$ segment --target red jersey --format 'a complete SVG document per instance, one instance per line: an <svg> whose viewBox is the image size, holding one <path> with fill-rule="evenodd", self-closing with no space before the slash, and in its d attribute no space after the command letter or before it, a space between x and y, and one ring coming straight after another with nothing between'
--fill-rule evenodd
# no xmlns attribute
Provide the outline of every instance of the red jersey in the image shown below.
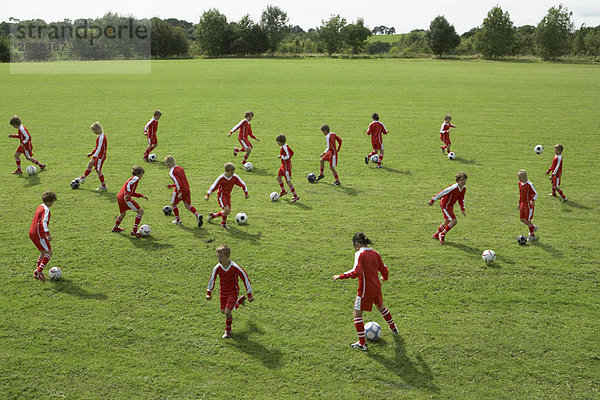
<svg viewBox="0 0 600 400"><path fill-rule="evenodd" d="M227 297L232 294L237 294L239 290L238 278L241 278L247 293L249 296L252 292L251 283L245 270L237 264L230 260L228 265L225 267L219 263L214 268L210 279L208 283L207 291L207 295L211 295L212 290L214 289L216 277L220 277L220 286L219 291L220 297Z"/></svg>
<svg viewBox="0 0 600 400"><path fill-rule="evenodd" d="M248 136L252 137L250 138L258 139L253 135L251 125L246 119L242 119L235 127L231 129L230 133L232 133L239 129L238 138L238 140L247 140Z"/></svg>
<svg viewBox="0 0 600 400"><path fill-rule="evenodd" d="M379 253L371 248L364 247L355 252L355 260L353 269L340 275L340 279L359 278L359 283L357 295L361 297L371 297L381 293L381 284L378 277L378 273L381 273L384 281L387 281L389 272L387 266L384 265Z"/></svg>
<svg viewBox="0 0 600 400"><path fill-rule="evenodd" d="M342 139L333 132L330 132L330 133L326 135L326 139L327 147L324 151L324 155L325 154L329 152L336 156L339 151L341 147L342 141ZM336 144L337 142L338 146L336 148Z"/></svg>
<svg viewBox="0 0 600 400"><path fill-rule="evenodd" d="M525 205L529 206L530 201L535 201L537 198L537 193L535 189L533 184L528 180L524 182L519 181L519 203Z"/></svg>
<svg viewBox="0 0 600 400"><path fill-rule="evenodd" d="M146 133L148 138L151 139L156 138L156 136L158 125L158 120L154 119L154 117L149 120L144 129L145 134Z"/></svg>
<svg viewBox="0 0 600 400"><path fill-rule="evenodd" d="M215 181L207 191L208 196L218 189L219 196L223 195L228 196L229 197L234 185L242 187L245 193L248 194L247 186L240 177L235 174L231 177L227 178L225 174L221 174Z"/></svg>
<svg viewBox="0 0 600 400"><path fill-rule="evenodd" d="M188 182L184 171L182 167L176 165L170 169L169 174L174 183L176 192L178 194L180 193L189 194L190 190Z"/></svg>
<svg viewBox="0 0 600 400"><path fill-rule="evenodd" d="M15 138L19 138L21 146L26 149L31 150L33 149L32 145L31 138L27 129L21 124L17 130L17 134L14 135L10 135L10 137Z"/></svg>
<svg viewBox="0 0 600 400"><path fill-rule="evenodd" d="M374 121L370 123L370 124L366 134L371 136L371 140L373 144L377 144L375 143L381 144L382 142L382 134L387 134L388 132L383 123L382 123L378 121Z"/></svg>
<svg viewBox="0 0 600 400"><path fill-rule="evenodd" d="M551 167L548 169L547 174L549 173L553 176L560 178L562 174L562 169L563 165L562 160L562 155L555 155L552 162Z"/></svg>
<svg viewBox="0 0 600 400"><path fill-rule="evenodd" d="M281 147L280 151L280 155L282 166L285 170L290 171L291 171L291 158L294 154L293 150L286 144L285 144Z"/></svg>
<svg viewBox="0 0 600 400"><path fill-rule="evenodd" d="M448 123L444 121L441 126L440 130L440 134L448 135L451 127L456 127L450 123Z"/></svg>
<svg viewBox="0 0 600 400"><path fill-rule="evenodd" d="M31 224L29 233L31 235L29 236L36 235L43 238L49 233L50 210L48 206L42 203L37 208L35 212L34 217Z"/></svg>
<svg viewBox="0 0 600 400"><path fill-rule="evenodd" d="M117 199L121 201L125 200L125 198L134 197L140 198L143 194L136 193L136 189L139 182L139 177L133 176L127 180L120 190L118 194Z"/></svg>
<svg viewBox="0 0 600 400"><path fill-rule="evenodd" d="M437 193L432 199L434 201L440 199L440 206L445 207L452 206L458 201L462 211L465 211L464 202L464 197L466 192L466 188L464 185L461 191L457 182L447 188Z"/></svg>
<svg viewBox="0 0 600 400"><path fill-rule="evenodd" d="M92 152L92 156L100 160L105 160L106 158L107 143L106 138L104 132L103 132L97 137L95 149Z"/></svg>

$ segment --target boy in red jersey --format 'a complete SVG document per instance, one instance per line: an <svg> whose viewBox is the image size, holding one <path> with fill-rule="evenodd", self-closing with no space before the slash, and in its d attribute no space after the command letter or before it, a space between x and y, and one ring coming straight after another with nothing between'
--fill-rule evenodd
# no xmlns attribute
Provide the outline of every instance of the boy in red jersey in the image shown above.
<svg viewBox="0 0 600 400"><path fill-rule="evenodd" d="M138 227L141 221L144 211L137 202L132 199L132 197L148 199L148 197L142 194L137 193L136 190L139 181L143 176L145 172L141 166L134 166L132 172L132 177L126 181L120 190L117 197L120 214L116 219L112 232L120 232L125 230L119 227L128 210L133 210L137 213L132 231L129 233L135 237L140 237L141 233L138 231Z"/></svg>
<svg viewBox="0 0 600 400"><path fill-rule="evenodd" d="M518 171L519 187L519 203L518 207L520 215L521 222L528 226L529 232L528 241L533 241L538 239L534 232L538 230L538 226L534 225L531 221L534 213L534 203L537 198L537 193L532 182L528 181L527 171L522 169Z"/></svg>
<svg viewBox="0 0 600 400"><path fill-rule="evenodd" d="M334 281L341 279L355 278L359 279L358 293L355 299L354 308L354 324L359 338L358 342L351 344L352 347L367 351L367 346L364 325L362 317L363 311L371 311L373 303L388 324L393 333L398 334L398 330L394 322L391 314L383 303L381 289L381 285L378 274L380 273L382 277L382 281L387 281L389 273L387 266L383 264L381 257L378 252L369 247L372 242L361 232L357 232L353 238L353 246L356 251L355 256L355 260L353 269L342 274L333 276Z"/></svg>
<svg viewBox="0 0 600 400"><path fill-rule="evenodd" d="M466 216L464 202L464 198L466 191L465 185L467 180L467 175L463 172L458 172L455 176L456 183L441 191L434 195L428 203L431 207L436 200L440 199L440 206L443 212L443 222L438 229L436 233L434 233L433 238L439 240L441 244L445 244L445 236L457 223L457 219L453 211L454 205L458 200L463 216Z"/></svg>
<svg viewBox="0 0 600 400"><path fill-rule="evenodd" d="M49 209L57 199L56 194L51 191L47 191L42 194L42 199L43 203L38 206L31 224L29 232L29 236L32 241L40 252L40 254L37 260L37 268L34 272L34 279L38 279L44 282L45 280L45 275L43 274L43 270L50 260L52 255L52 251L50 243L52 239L49 230L50 211Z"/></svg>
<svg viewBox="0 0 600 400"><path fill-rule="evenodd" d="M284 188L283 177L285 177L287 183L293 195L293 198L290 203L294 203L299 200L299 197L296 193L294 185L292 184L291 171L291 158L294 154L293 150L286 144L286 139L285 135L281 134L276 137L276 141L280 148L280 154L278 157L281 161L281 166L279 170L277 179L281 189L280 197L288 193Z"/></svg>
<svg viewBox="0 0 600 400"><path fill-rule="evenodd" d="M562 169L563 165L563 160L562 153L564 148L563 148L562 144L557 144L554 148L555 155L552 162L551 167L547 170L546 175L551 174L552 192L548 195L556 197L556 191L560 194L562 202L566 202L567 199L563 192L559 187L561 182Z"/></svg>
<svg viewBox="0 0 600 400"><path fill-rule="evenodd" d="M182 201L183 201L185 207L196 216L198 227L201 227L203 223L203 217L191 204L191 194L188 182L183 168L175 164L174 158L170 155L167 155L164 160L167 167L170 168L169 175L174 182L166 187L170 189L173 188L175 189L172 195L171 202L171 206L176 217L176 220L171 222L177 225L182 225L177 204Z"/></svg>
<svg viewBox="0 0 600 400"><path fill-rule="evenodd" d="M377 168L382 168L382 160L384 156L384 147L382 141L382 134L388 134L389 132L386 128L383 123L379 122L379 117L377 113L374 113L372 116L373 121L370 124L366 134L371 136L371 140L373 151L365 156L365 163L368 165L370 158L374 155L379 154L378 159Z"/></svg>
<svg viewBox="0 0 600 400"><path fill-rule="evenodd" d="M444 143L441 147L442 153L445 154L445 149L449 155L450 149L451 143L449 133L450 135L450 128L457 127L451 124L451 115L446 114L443 122L440 129L440 140Z"/></svg>
<svg viewBox="0 0 600 400"><path fill-rule="evenodd" d="M145 161L149 162L148 157L150 153L153 149L157 147L157 135L158 121L162 114L159 110L155 110L152 118L149 120L144 129L144 135L147 136L147 141L148 145L143 157Z"/></svg>
<svg viewBox="0 0 600 400"><path fill-rule="evenodd" d="M322 124L321 129L322 133L325 135L326 139L327 147L321 155L320 166L320 175L315 179L318 181L324 178L324 165L327 160L330 164L330 168L335 178L333 185L339 186L340 184L339 178L337 172L335 168L337 166L338 158L338 153L341 148L342 141L340 137L335 134L334 132L330 132L330 127L326 124Z"/></svg>
<svg viewBox="0 0 600 400"><path fill-rule="evenodd" d="M101 170L106 159L107 141L101 125L99 122L94 122L90 128L97 136L95 149L92 152L88 153L87 158L92 157L89 162L83 175L79 179L80 183L83 183L94 167L98 175L101 185L95 190L102 191L107 190L107 186L105 183L104 176Z"/></svg>
<svg viewBox="0 0 600 400"><path fill-rule="evenodd" d="M208 201L211 194L218 189L218 204L224 210L217 213L209 213L208 221L218 217L222 217L221 228L230 229L227 223L227 218L231 210L231 192L234 185L242 187L244 191L246 200L249 198L248 190L246 185L239 176L235 174L235 168L234 164L229 162L224 164L225 173L218 177L208 190L204 200Z"/></svg>
<svg viewBox="0 0 600 400"><path fill-rule="evenodd" d="M233 261L229 260L230 254L230 249L227 245L223 244L217 248L217 257L219 262L214 268L208 284L206 298L209 302L212 298L212 290L214 289L216 277L220 277L220 285L219 292L221 312L226 315L226 324L225 331L222 338L230 338L232 333L232 311L236 309L245 302L246 298L245 296L238 297L239 291L238 278L241 278L246 289L248 302L252 302L254 300L252 292L252 287L246 271Z"/></svg>
<svg viewBox="0 0 600 400"><path fill-rule="evenodd" d="M261 141L255 137L252 132L251 124L250 123L254 116L254 113L251 111L245 111L245 118L240 121L236 126L232 128L228 135L228 137L232 135L235 131L239 129L238 140L242 146L241 148L234 147L233 155L236 156L238 152L246 152L246 153L242 161L242 166L246 163L249 156L253 147L248 137L249 136L259 142Z"/></svg>
<svg viewBox="0 0 600 400"><path fill-rule="evenodd" d="M33 158L33 148L30 135L27 129L23 126L19 117L15 115L10 120L10 125L17 129L17 134L12 135L8 135L9 138L19 138L20 143L14 155L17 167L17 169L11 174L22 174L20 155L23 154L25 155L26 159L37 165L43 170L46 166L46 165Z"/></svg>

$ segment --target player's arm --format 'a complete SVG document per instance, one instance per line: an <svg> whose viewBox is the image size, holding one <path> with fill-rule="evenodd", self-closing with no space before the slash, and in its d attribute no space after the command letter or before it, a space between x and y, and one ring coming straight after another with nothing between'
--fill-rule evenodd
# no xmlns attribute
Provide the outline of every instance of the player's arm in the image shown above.
<svg viewBox="0 0 600 400"><path fill-rule="evenodd" d="M289 160L291 157L287 148L282 148L281 151L280 157L278 157L282 159L280 160Z"/></svg>
<svg viewBox="0 0 600 400"><path fill-rule="evenodd" d="M248 126L248 136L254 139L258 142L260 142L260 140L255 136L254 135L252 131L251 125L249 123Z"/></svg>
<svg viewBox="0 0 600 400"><path fill-rule="evenodd" d="M240 277L241 277L247 293L249 303L250 301L251 303L254 299L253 294L253 290L251 284L251 283L246 272L242 267L238 266L237 267Z"/></svg>
<svg viewBox="0 0 600 400"><path fill-rule="evenodd" d="M334 275L333 278L334 281L340 279L354 279L358 277L362 272L362 266L359 253L355 253L355 260L354 264L353 269L350 270L340 275Z"/></svg>
<svg viewBox="0 0 600 400"><path fill-rule="evenodd" d="M217 187L219 183L223 176L224 175L220 175L215 181L209 188L207 192L204 197L208 202L209 197Z"/></svg>
<svg viewBox="0 0 600 400"><path fill-rule="evenodd" d="M236 131L240 128L245 120L243 120L241 121L231 129L228 135L228 137L230 136Z"/></svg>
<svg viewBox="0 0 600 400"><path fill-rule="evenodd" d="M42 217L42 227L48 241L51 241L52 239L49 231L49 227L50 213L49 209L45 209L44 211L44 215Z"/></svg>
<svg viewBox="0 0 600 400"><path fill-rule="evenodd" d="M19 135L17 134L9 134L8 137L11 138L19 138Z"/></svg>
<svg viewBox="0 0 600 400"><path fill-rule="evenodd" d="M431 205L436 201L443 197L444 196L449 193L457 187L457 184L454 184L439 192L435 195L432 198L429 202L428 204Z"/></svg>
<svg viewBox="0 0 600 400"><path fill-rule="evenodd" d="M335 140L338 144L337 150L336 150L338 153L341 148L342 143L342 139L340 137L336 135L335 138Z"/></svg>
<svg viewBox="0 0 600 400"><path fill-rule="evenodd" d="M206 298L209 302L212 298L212 292L214 288L215 284L216 276L218 275L218 271L219 265L216 265L213 269L212 273L207 286L207 291Z"/></svg>
<svg viewBox="0 0 600 400"><path fill-rule="evenodd" d="M237 180L233 183L238 186L239 186L243 189L245 194L245 198L248 199L249 197L248 189L246 185L243 180L236 175Z"/></svg>

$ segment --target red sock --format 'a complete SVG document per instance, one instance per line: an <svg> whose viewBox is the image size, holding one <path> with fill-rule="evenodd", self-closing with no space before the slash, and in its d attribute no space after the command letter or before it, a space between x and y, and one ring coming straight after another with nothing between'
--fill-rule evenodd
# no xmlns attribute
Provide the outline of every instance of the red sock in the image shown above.
<svg viewBox="0 0 600 400"><path fill-rule="evenodd" d="M36 265L38 268L42 260L42 257L40 256L38 256L37 261L37 265Z"/></svg>
<svg viewBox="0 0 600 400"><path fill-rule="evenodd" d="M100 180L102 186L106 186L105 185L104 175L100 173L99 175L98 173L98 176Z"/></svg>
<svg viewBox="0 0 600 400"><path fill-rule="evenodd" d="M192 206L191 205L189 209L190 211L190 212L197 216L198 216L198 213L196 209Z"/></svg>
<svg viewBox="0 0 600 400"><path fill-rule="evenodd" d="M365 333L364 325L362 317L355 317L354 320L355 327L359 338L359 343L362 345L366 344L366 340Z"/></svg>
<svg viewBox="0 0 600 400"><path fill-rule="evenodd" d="M42 166L42 162L41 164L38 160L31 158L31 160L30 161L37 165L41 167Z"/></svg>
<svg viewBox="0 0 600 400"><path fill-rule="evenodd" d="M84 174L82 176L84 179L88 177L87 176L91 173L91 170L86 169L84 172Z"/></svg>
<svg viewBox="0 0 600 400"><path fill-rule="evenodd" d="M144 154L143 158L148 158L149 152L150 154L150 150L148 149L147 148Z"/></svg>
<svg viewBox="0 0 600 400"><path fill-rule="evenodd" d="M42 259L38 267L38 269L41 268L41 269L45 268L45 267L48 263L49 262L51 257L50 254L45 254Z"/></svg>
<svg viewBox="0 0 600 400"><path fill-rule="evenodd" d="M292 193L295 198L297 195L295 189L296 188L292 185L289 185L290 190Z"/></svg>
<svg viewBox="0 0 600 400"><path fill-rule="evenodd" d="M132 230L134 231L132 232L137 232L140 221L141 223L142 216L138 214L137 216L136 214L134 225Z"/></svg>
<svg viewBox="0 0 600 400"><path fill-rule="evenodd" d="M339 181L339 178L337 173L338 172L334 173L335 180L338 181Z"/></svg>
<svg viewBox="0 0 600 400"><path fill-rule="evenodd" d="M225 331L227 332L231 332L232 330L232 322L233 318L229 319L226 318L226 324Z"/></svg>
<svg viewBox="0 0 600 400"><path fill-rule="evenodd" d="M17 169L20 170L21 168L21 162L19 158L17 161L16 159Z"/></svg>
<svg viewBox="0 0 600 400"><path fill-rule="evenodd" d="M227 218L228 216L221 212L220 214L222 214L222 220L221 225L226 225L227 221Z"/></svg>
<svg viewBox="0 0 600 400"><path fill-rule="evenodd" d="M382 311L381 310L381 314L388 324L391 330L394 330L396 327L391 314L387 308L383 308L385 309Z"/></svg>
<svg viewBox="0 0 600 400"><path fill-rule="evenodd" d="M529 229L530 234L533 235L534 235L534 224L529 221L528 227Z"/></svg>
<svg viewBox="0 0 600 400"><path fill-rule="evenodd" d="M383 156L381 153L378 158L378 165L381 165L383 157Z"/></svg>
<svg viewBox="0 0 600 400"><path fill-rule="evenodd" d="M565 198L565 196L563 192L560 188L556 187L556 191L558 191L558 192L563 199Z"/></svg>
<svg viewBox="0 0 600 400"><path fill-rule="evenodd" d="M320 175L323 175L324 169L324 167L321 167L320 170Z"/></svg>
<svg viewBox="0 0 600 400"><path fill-rule="evenodd" d="M178 207L177 206L173 206L172 209L175 216L176 216L176 220L180 220Z"/></svg>
<svg viewBox="0 0 600 400"><path fill-rule="evenodd" d="M444 236L451 230L453 226L451 224L447 224L445 228L444 227L441 233L442 236Z"/></svg>
<svg viewBox="0 0 600 400"><path fill-rule="evenodd" d="M223 216L223 211L219 211L221 212L215 213L213 214L213 218L217 218Z"/></svg>
<svg viewBox="0 0 600 400"><path fill-rule="evenodd" d="M438 229L437 233L442 233L440 232L444 231L444 227L443 222Z"/></svg>
<svg viewBox="0 0 600 400"><path fill-rule="evenodd" d="M242 164L245 164L248 158L249 154L246 152L242 162Z"/></svg>
<svg viewBox="0 0 600 400"><path fill-rule="evenodd" d="M284 189L284 185L283 181L279 182L278 182L280 186L281 190L282 191L286 190Z"/></svg>
<svg viewBox="0 0 600 400"><path fill-rule="evenodd" d="M114 228L112 229L119 227L119 226L122 221L123 220L119 217L117 217L115 223Z"/></svg>

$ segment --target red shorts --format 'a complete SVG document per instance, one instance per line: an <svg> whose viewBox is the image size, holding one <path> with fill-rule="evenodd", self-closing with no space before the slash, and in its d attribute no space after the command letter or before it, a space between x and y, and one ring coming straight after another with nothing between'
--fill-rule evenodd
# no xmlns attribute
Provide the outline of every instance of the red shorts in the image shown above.
<svg viewBox="0 0 600 400"><path fill-rule="evenodd" d="M95 158L93 164L94 169L99 173L101 172L102 167L104 164L105 159L103 159Z"/></svg>
<svg viewBox="0 0 600 400"><path fill-rule="evenodd" d="M157 139L156 135L152 136L148 136L147 138L148 146L155 145L157 145Z"/></svg>
<svg viewBox="0 0 600 400"><path fill-rule="evenodd" d="M32 146L30 145L26 145L25 147L21 145L20 144L16 150L16 153L21 153L25 154L25 156L30 158L33 157Z"/></svg>
<svg viewBox="0 0 600 400"><path fill-rule="evenodd" d="M37 233L31 234L30 232L30 238L35 245L39 251L51 251L51 246L45 235L41 236Z"/></svg>
<svg viewBox="0 0 600 400"><path fill-rule="evenodd" d="M286 180L289 181L291 180L291 170L285 169L284 166L280 166L280 168L278 172L278 177L283 176L281 177L285 177Z"/></svg>
<svg viewBox="0 0 600 400"><path fill-rule="evenodd" d="M226 308L230 310L233 310L238 299L238 293L234 293L223 296L220 297L220 307L222 310Z"/></svg>
<svg viewBox="0 0 600 400"><path fill-rule="evenodd" d="M189 192L182 192L182 196L183 197L179 198L176 191L174 191L172 195L171 204L176 205L182 201L187 204L191 204L191 193Z"/></svg>
<svg viewBox="0 0 600 400"><path fill-rule="evenodd" d="M560 182L561 180L560 176L554 175L552 175L551 179L552 187L555 188L559 187L560 186Z"/></svg>
<svg viewBox="0 0 600 400"><path fill-rule="evenodd" d="M449 134L440 133L440 140L447 146L451 145L451 143L450 139Z"/></svg>
<svg viewBox="0 0 600 400"><path fill-rule="evenodd" d="M376 142L372 141L372 146L373 150L383 150L383 143L381 142Z"/></svg>
<svg viewBox="0 0 600 400"><path fill-rule="evenodd" d="M456 219L456 217L453 210L453 205L444 205L440 204L441 210L442 208L443 216L444 220L452 220Z"/></svg>
<svg viewBox="0 0 600 400"><path fill-rule="evenodd" d="M217 198L219 206L222 208L229 207L231 210L231 200L230 195L227 195L223 193L218 193L218 198Z"/></svg>
<svg viewBox="0 0 600 400"><path fill-rule="evenodd" d="M330 163L332 167L336 167L337 165L337 155L335 155L330 151L328 151L321 159L325 161L331 162Z"/></svg>
<svg viewBox="0 0 600 400"><path fill-rule="evenodd" d="M140 207L138 203L132 199L128 201L124 200L125 199L118 198L119 211L122 213L129 210L137 211Z"/></svg>
<svg viewBox="0 0 600 400"><path fill-rule="evenodd" d="M253 148L252 144L251 144L249 139L239 139L238 137L238 140L242 146L244 150L252 149Z"/></svg>
<svg viewBox="0 0 600 400"><path fill-rule="evenodd" d="M533 207L529 207L529 205L520 203L519 207L520 217L522 219L531 220L533 216L534 212L534 208Z"/></svg>
<svg viewBox="0 0 600 400"><path fill-rule="evenodd" d="M377 295L370 295L363 297L357 296L355 299L354 309L358 311L372 311L372 305L374 304L379 307L383 306L382 295L380 291Z"/></svg>

